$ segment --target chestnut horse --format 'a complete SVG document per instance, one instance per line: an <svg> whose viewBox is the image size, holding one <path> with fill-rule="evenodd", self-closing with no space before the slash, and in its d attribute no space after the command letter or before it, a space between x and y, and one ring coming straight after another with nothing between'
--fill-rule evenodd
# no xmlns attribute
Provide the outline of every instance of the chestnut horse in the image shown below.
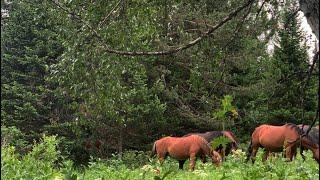
<svg viewBox="0 0 320 180"><path fill-rule="evenodd" d="M297 148L301 141L301 145L307 147L312 150L314 158L319 162L319 146L311 141L309 136L300 137L302 133L301 129L297 125L288 123L282 126L262 125L256 128L252 134L250 144L248 149L247 160L251 159L254 164L256 154L259 148L260 147L264 148L265 152L263 158L263 162L267 159L270 152L282 152L285 147L285 157L291 162L293 157L296 153Z"/></svg>
<svg viewBox="0 0 320 180"><path fill-rule="evenodd" d="M152 151L152 155L157 154L161 165L165 159L168 155L173 158L177 159L179 162L179 169L183 169L183 165L188 158L190 158L190 163L189 165L191 170L194 170L196 160L197 156L206 156L206 155L211 157L213 163L220 166L221 160L221 156L216 152L209 147L207 141L201 137L196 135L192 135L187 137L165 137L158 140L154 143Z"/></svg>
<svg viewBox="0 0 320 180"><path fill-rule="evenodd" d="M198 135L204 138L207 142L211 142L216 138L223 136L229 139L231 143L227 143L225 150L223 148L221 144L217 147L215 149L222 157L223 161L226 155L227 156L228 156L232 150L237 150L238 146L238 142L234 134L230 131L208 131L210 132L200 133L190 133L186 135L182 136L185 137L192 135ZM205 162L205 157L206 156L202 157L204 162Z"/></svg>
<svg viewBox="0 0 320 180"><path fill-rule="evenodd" d="M319 125L316 126L311 128L311 129L308 134L312 142L318 145L319 147ZM310 126L309 125L299 124L301 125L296 125L304 132L302 133L306 133L306 132ZM300 150L300 154L305 161L305 156L303 155L303 151L309 148L307 147L306 147L302 145L301 144Z"/></svg>

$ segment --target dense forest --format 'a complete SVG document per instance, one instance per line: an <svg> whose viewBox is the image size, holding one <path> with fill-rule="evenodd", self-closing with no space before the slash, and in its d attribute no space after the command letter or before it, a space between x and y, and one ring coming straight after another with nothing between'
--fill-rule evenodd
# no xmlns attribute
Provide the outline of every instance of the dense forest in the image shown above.
<svg viewBox="0 0 320 180"><path fill-rule="evenodd" d="M318 48L310 55L310 46L306 42L309 36L301 25L299 6L296 1L208 0L193 1L189 0L116 0L102 1L12 0L1 2L2 15L1 22L1 146L13 145L18 153L22 155L31 151L34 142L39 142L43 136L55 135L59 141L58 148L61 154L79 164L86 164L91 157L105 159L115 154L121 155L127 151L150 151L155 140L165 136L182 136L191 132L202 132L216 130L231 130L242 143L247 143L254 128L261 124L281 125L285 123L304 124L311 124L315 118L317 109L319 77Z"/></svg>

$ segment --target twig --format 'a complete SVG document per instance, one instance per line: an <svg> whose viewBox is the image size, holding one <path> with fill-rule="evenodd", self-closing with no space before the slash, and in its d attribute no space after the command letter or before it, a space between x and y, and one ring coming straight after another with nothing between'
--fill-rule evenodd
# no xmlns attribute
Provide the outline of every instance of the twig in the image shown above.
<svg viewBox="0 0 320 180"><path fill-rule="evenodd" d="M257 12L255 20L256 19L257 19L259 15L262 10L263 7L267 0L264 0L261 6Z"/></svg>
<svg viewBox="0 0 320 180"><path fill-rule="evenodd" d="M108 14L109 15L105 16L103 20L99 22L101 23L98 24L98 29L100 29L111 15L115 10L117 7L119 7L120 4L122 0L120 0L112 9ZM119 9L116 10L117 12L118 10Z"/></svg>

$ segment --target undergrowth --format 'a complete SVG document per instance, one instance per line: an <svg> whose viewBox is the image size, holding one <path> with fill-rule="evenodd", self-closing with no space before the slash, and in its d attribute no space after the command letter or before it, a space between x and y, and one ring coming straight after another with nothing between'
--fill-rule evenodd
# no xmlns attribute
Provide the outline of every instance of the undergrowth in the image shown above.
<svg viewBox="0 0 320 180"><path fill-rule="evenodd" d="M178 162L173 159L167 158L163 165L159 164L156 158L151 158L143 152L135 151L125 152L121 159L116 155L106 160L92 159L88 167L80 169L75 167L72 161L62 158L56 147L58 142L55 136L43 137L43 141L33 146L33 150L24 156L19 156L15 151L15 147L7 145L1 146L1 179L70 179L74 180L91 179L152 179L158 180L163 179L193 179L197 180L204 179L230 179L234 180L241 179L319 179L319 165L312 157L311 152L305 152L306 158L304 162L299 154L293 162L286 162L281 156L271 157L264 163L261 160L263 151L259 150L255 164L249 163L245 163L245 153L239 149L233 154L228 156L225 162L219 167L214 166L210 161L204 164L199 160L197 161L195 171L192 172L188 170L188 161L185 163L183 171L178 169Z"/></svg>

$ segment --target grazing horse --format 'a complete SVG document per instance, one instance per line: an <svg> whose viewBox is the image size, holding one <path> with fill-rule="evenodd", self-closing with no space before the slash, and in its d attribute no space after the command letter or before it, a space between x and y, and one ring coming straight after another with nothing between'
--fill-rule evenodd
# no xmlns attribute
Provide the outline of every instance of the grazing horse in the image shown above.
<svg viewBox="0 0 320 180"><path fill-rule="evenodd" d="M223 136L229 139L231 143L227 143L225 151L223 148L221 144L217 147L216 147L215 151L216 151L221 155L223 160L224 160L225 156L228 156L232 150L237 150L238 146L238 141L237 141L235 136L234 135L231 131L208 131L210 132L200 133L190 133L186 135L182 136L185 137L192 135L197 135L203 137L207 142L211 142L216 138ZM205 157L206 156L202 157L202 158L205 163Z"/></svg>
<svg viewBox="0 0 320 180"><path fill-rule="evenodd" d="M157 154L161 165L165 159L168 155L173 158L177 159L179 162L179 169L183 169L183 165L188 158L190 158L190 170L194 170L196 160L197 156L206 156L206 155L211 157L213 163L220 166L221 160L221 156L217 152L213 150L208 146L208 142L203 138L196 135L192 135L187 137L165 137L158 140L154 143L152 151L152 155Z"/></svg>
<svg viewBox="0 0 320 180"><path fill-rule="evenodd" d="M318 145L319 147L319 125L316 126L311 128L311 129L308 134L312 142ZM310 126L309 125L299 124L301 125L296 125L304 132L302 133L306 133L306 132ZM307 147L306 147L302 145L301 144L300 150L300 154L305 161L305 156L303 155L303 151L309 148Z"/></svg>
<svg viewBox="0 0 320 180"><path fill-rule="evenodd" d="M296 151L300 141L301 145L307 147L312 150L314 158L319 162L319 146L313 143L310 139L310 137L306 136L300 138L300 135L302 135L302 131L300 129L297 125L288 123L282 126L262 125L256 128L252 134L250 144L248 149L247 160L251 159L254 164L256 154L259 148L260 147L264 148L265 152L263 158L263 162L267 159L270 152L282 152L285 147L285 156L290 162L296 153Z"/></svg>

